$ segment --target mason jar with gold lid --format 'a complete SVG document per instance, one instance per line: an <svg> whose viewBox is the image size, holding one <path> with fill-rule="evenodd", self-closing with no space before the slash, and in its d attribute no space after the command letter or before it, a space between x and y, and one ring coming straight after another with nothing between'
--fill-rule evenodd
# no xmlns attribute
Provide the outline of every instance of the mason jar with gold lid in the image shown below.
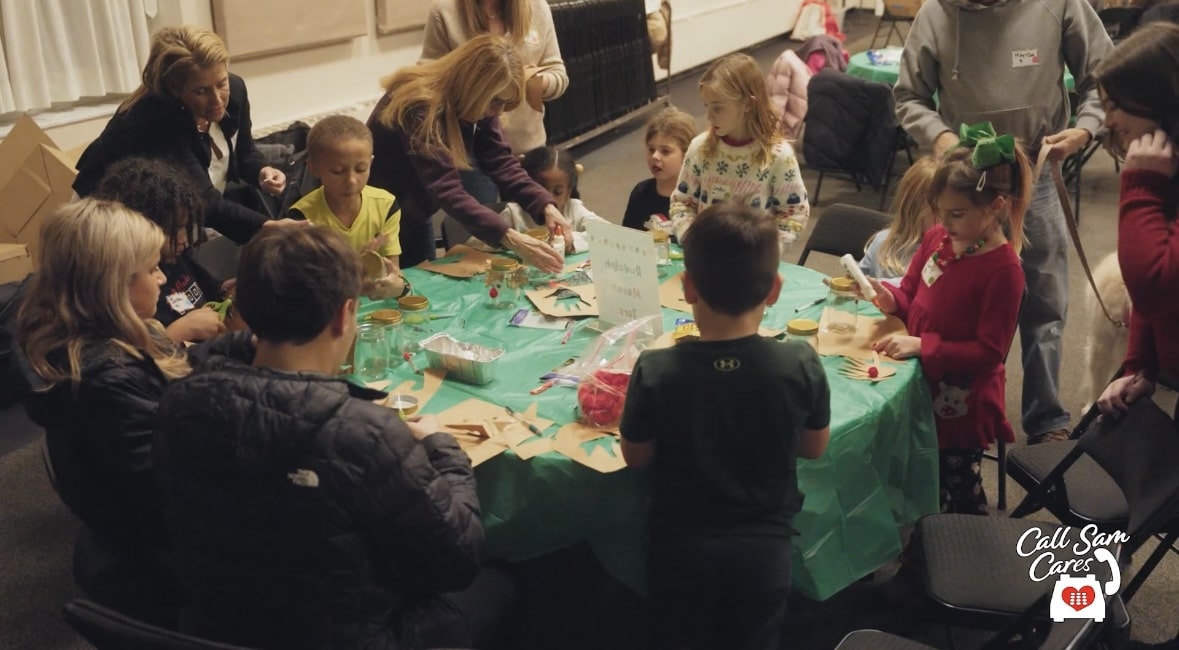
<svg viewBox="0 0 1179 650"><path fill-rule="evenodd" d="M494 309L506 309L514 307L520 300L522 289L527 280L524 267L515 259L495 257L490 260L488 270L485 276L485 283L488 288L489 306Z"/></svg>
<svg viewBox="0 0 1179 650"><path fill-rule="evenodd" d="M400 311L392 309L379 309L370 314L368 320L384 330L388 356L388 367L394 367L403 362L402 353L403 353L402 332L403 315Z"/></svg>

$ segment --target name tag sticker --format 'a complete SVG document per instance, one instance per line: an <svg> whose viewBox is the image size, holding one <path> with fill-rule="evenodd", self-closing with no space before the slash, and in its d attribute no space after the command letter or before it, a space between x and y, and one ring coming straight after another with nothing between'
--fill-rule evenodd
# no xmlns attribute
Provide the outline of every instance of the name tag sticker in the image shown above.
<svg viewBox="0 0 1179 650"><path fill-rule="evenodd" d="M942 270L931 256L926 262L922 271L922 278L927 286L932 286L942 274Z"/></svg>
<svg viewBox="0 0 1179 650"><path fill-rule="evenodd" d="M184 293L173 293L166 297L167 302L173 310L182 315L196 307L193 303Z"/></svg>
<svg viewBox="0 0 1179 650"><path fill-rule="evenodd" d="M1012 51L1012 64L1013 68L1018 68L1036 66L1040 65L1040 58L1038 55L1038 49L1025 49L1023 50L1016 50Z"/></svg>

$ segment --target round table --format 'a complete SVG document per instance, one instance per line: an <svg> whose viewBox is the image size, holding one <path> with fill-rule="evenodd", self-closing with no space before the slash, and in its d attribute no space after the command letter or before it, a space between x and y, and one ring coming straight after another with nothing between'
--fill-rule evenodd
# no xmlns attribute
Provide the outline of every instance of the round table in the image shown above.
<svg viewBox="0 0 1179 650"><path fill-rule="evenodd" d="M880 383L852 380L839 374L842 357L824 357L823 364L831 384L832 403L831 437L826 454L817 460L798 460L798 481L806 500L793 525L802 534L793 540L795 588L813 599L825 599L897 557L901 549L899 530L938 508L938 453L930 395L916 360L900 364L896 376ZM641 593L645 591L644 539L648 489L645 475L626 469L604 475L553 451L521 462L510 450L475 467L489 557L519 562L586 541L604 566L617 580ZM522 412L535 402L540 416L557 422L543 434L550 436L573 419L577 391L557 386L535 396L529 394L541 377L573 356L586 354L597 334L579 322L567 343L562 343L563 331L516 328L508 322L515 310L489 309L483 278L456 279L410 267L405 272L417 292L428 297L433 311L455 316L430 322L430 329L450 333L455 339L505 348L494 381L484 387L448 381L420 410L435 414L473 397ZM762 323L769 329L784 329L786 321L799 316L818 319L823 306L811 306L796 314L794 309L827 295L822 274L808 268L782 264L784 281L780 299ZM389 373L390 386L422 381L404 364ZM691 315L664 308L664 331L673 330L675 319ZM362 316L377 308L396 308L395 301L365 302L360 309ZM661 282L682 270L682 262L660 269ZM863 315L880 315L865 302ZM414 360L420 368L428 363L422 353ZM531 306L522 298L519 308Z"/></svg>
<svg viewBox="0 0 1179 650"><path fill-rule="evenodd" d="M848 74L862 79L884 83L891 86L896 84L899 74L899 63L885 64L878 65L871 62L868 51L864 51L851 55L847 70ZM903 48L895 47L876 49L890 60L898 61ZM1071 72L1066 68L1064 74L1064 81L1066 88L1070 91L1074 90L1075 81Z"/></svg>

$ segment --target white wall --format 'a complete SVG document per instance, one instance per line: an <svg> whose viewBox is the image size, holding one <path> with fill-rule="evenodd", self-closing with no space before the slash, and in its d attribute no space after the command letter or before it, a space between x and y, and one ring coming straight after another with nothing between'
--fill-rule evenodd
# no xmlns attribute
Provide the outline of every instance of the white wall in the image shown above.
<svg viewBox="0 0 1179 650"><path fill-rule="evenodd" d="M380 95L379 78L417 61L423 39L420 32L377 37L374 1L362 0L368 7L369 34L347 42L297 52L231 62L231 69L247 80L255 129L284 124L299 118L352 106ZM802 0L673 0L673 73L706 63L717 57L789 31L793 26ZM192 24L213 28L210 0L158 0L159 11L151 23L152 29L171 24ZM47 129L50 136L63 150L83 146L100 133L110 113L83 122ZM405 0L419 3L429 0Z"/></svg>

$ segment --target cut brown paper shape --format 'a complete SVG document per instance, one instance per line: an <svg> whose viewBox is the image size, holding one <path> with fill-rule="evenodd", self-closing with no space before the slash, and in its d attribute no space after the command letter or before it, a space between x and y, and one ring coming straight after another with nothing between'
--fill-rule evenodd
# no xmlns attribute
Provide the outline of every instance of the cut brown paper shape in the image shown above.
<svg viewBox="0 0 1179 650"><path fill-rule="evenodd" d="M551 438L543 438L532 435L532 439L519 445L513 450L519 459L524 460L528 460L539 455L553 451L553 442Z"/></svg>
<svg viewBox="0 0 1179 650"><path fill-rule="evenodd" d="M626 465L622 455L617 432L610 429L600 429L574 422L561 427L552 443L553 450L585 466L602 473L610 473L623 469ZM594 446L593 450L587 453L581 444L599 439L604 437L610 437L612 455L599 445Z"/></svg>
<svg viewBox="0 0 1179 650"><path fill-rule="evenodd" d="M466 436L458 438L460 445L469 456L473 466L477 465L505 451L509 448L501 434L502 428L510 424L520 424L517 420L508 415L504 408L475 398L471 398L439 413L435 416L442 427L447 429L472 430L483 431L487 437L479 441L473 440ZM535 416L537 407L535 402L519 416L542 431L553 425L553 421Z"/></svg>
<svg viewBox="0 0 1179 650"><path fill-rule="evenodd" d="M421 375L422 386L418 389L416 380L408 380L386 391L391 395L398 394L415 397L418 401L419 412L438 391L441 387L446 375L446 369L428 368Z"/></svg>
<svg viewBox="0 0 1179 650"><path fill-rule="evenodd" d="M870 360L847 357L840 368L840 375L854 379L875 382L882 381L896 374L896 367ZM877 373L875 377L871 376L870 369L875 366Z"/></svg>
<svg viewBox="0 0 1179 650"><path fill-rule="evenodd" d="M820 321L819 331L812 342L818 353L823 356L845 356L845 357L871 360L873 355L871 344L887 335L908 335L904 322L895 316L875 317L859 315L855 332L850 334L838 334L827 331L827 313L825 309Z"/></svg>
<svg viewBox="0 0 1179 650"><path fill-rule="evenodd" d="M427 261L417 265L417 268L440 274L458 278L468 278L485 273L488 269L489 261L495 258L510 259L474 249L464 244L457 244L447 251L445 258L459 256L458 260L447 263L441 263L437 261Z"/></svg>
<svg viewBox="0 0 1179 650"><path fill-rule="evenodd" d="M554 286L547 286L537 289L526 290L525 295L536 307L541 313L555 317L574 317L599 316L598 301L593 283L574 287L570 287L562 285ZM579 295L588 305L578 300L570 299L559 300L550 296L560 288L564 288Z"/></svg>
<svg viewBox="0 0 1179 650"><path fill-rule="evenodd" d="M686 301L684 297L682 283L682 273L677 273L670 278L659 285L659 293L661 306L690 314L692 313L691 306Z"/></svg>

